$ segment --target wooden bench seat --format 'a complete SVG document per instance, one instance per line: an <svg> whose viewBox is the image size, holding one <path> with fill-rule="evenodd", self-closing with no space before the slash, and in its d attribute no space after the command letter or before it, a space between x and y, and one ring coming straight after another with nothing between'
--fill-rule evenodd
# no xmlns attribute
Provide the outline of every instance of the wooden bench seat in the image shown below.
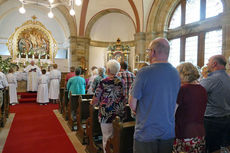
<svg viewBox="0 0 230 153"><path fill-rule="evenodd" d="M77 110L77 125L78 129L76 133L76 135L81 143L84 144L88 143L88 139L86 135L86 120L88 119L89 115L89 111L90 101L92 100L93 96L94 95L81 95L79 98L79 106Z"/></svg>
<svg viewBox="0 0 230 153"><path fill-rule="evenodd" d="M133 153L133 137L135 126L135 121L125 122L123 123L121 122L119 117L115 117L117 118L113 121L113 137L109 138L106 145L106 153Z"/></svg>

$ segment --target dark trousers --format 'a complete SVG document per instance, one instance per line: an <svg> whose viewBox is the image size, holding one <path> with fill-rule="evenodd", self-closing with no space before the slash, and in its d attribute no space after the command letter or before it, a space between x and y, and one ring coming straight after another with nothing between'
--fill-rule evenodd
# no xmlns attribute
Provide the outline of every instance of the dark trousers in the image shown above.
<svg viewBox="0 0 230 153"><path fill-rule="evenodd" d="M209 117L205 117L204 120L205 132L206 148L206 152L209 153L213 152L220 149L221 146L225 147L230 145L230 117L219 117L221 118L215 117L217 118Z"/></svg>
<svg viewBox="0 0 230 153"><path fill-rule="evenodd" d="M133 153L172 153L172 151L174 139L170 139L168 140L155 140L151 142L142 142L135 140L134 141L134 149Z"/></svg>

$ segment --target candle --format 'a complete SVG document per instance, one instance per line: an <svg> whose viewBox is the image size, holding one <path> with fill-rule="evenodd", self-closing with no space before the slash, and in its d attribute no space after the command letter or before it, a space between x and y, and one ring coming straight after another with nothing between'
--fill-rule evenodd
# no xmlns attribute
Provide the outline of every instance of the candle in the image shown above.
<svg viewBox="0 0 230 153"><path fill-rule="evenodd" d="M21 59L21 54L19 52L19 62Z"/></svg>
<svg viewBox="0 0 230 153"><path fill-rule="evenodd" d="M26 61L28 61L28 54L26 54Z"/></svg>
<svg viewBox="0 0 230 153"><path fill-rule="evenodd" d="M45 58L47 61L47 55L46 53Z"/></svg>
<svg viewBox="0 0 230 153"><path fill-rule="evenodd" d="M32 58L34 61L34 55L33 53Z"/></svg>
<svg viewBox="0 0 230 153"><path fill-rule="evenodd" d="M39 55L39 61L40 59L40 53Z"/></svg>

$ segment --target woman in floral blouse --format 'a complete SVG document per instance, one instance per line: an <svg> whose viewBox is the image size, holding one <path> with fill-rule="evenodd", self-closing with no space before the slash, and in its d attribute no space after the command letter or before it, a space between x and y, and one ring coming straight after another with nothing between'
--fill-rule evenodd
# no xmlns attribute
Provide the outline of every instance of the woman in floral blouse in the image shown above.
<svg viewBox="0 0 230 153"><path fill-rule="evenodd" d="M117 77L117 73L119 72L120 68L120 64L115 60L110 60L107 64L107 69L108 77L107 77L100 82L95 92L95 96L94 96L92 101L90 103L94 105L99 104L99 112L98 116L101 127L103 138L103 145L104 153L105 153L105 149L107 140L113 135L113 131L112 122L115 118L117 116L118 116L122 117L124 112L125 103L124 96L124 83L121 78Z"/></svg>

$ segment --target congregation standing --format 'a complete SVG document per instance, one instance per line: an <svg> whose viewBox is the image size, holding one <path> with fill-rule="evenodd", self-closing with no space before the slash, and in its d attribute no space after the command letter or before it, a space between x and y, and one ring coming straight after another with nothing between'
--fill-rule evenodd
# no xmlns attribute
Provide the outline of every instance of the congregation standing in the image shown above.
<svg viewBox="0 0 230 153"><path fill-rule="evenodd" d="M92 71L89 81L81 76L83 71L81 67L71 67L69 72L66 76L65 83L66 89L69 93L82 95L87 93L95 95L90 104L99 106L98 118L101 126L103 141L103 151L106 153L105 148L108 139L113 136L113 129L112 122L118 115L123 120L124 116L125 106L128 104L135 117L135 127L133 149L133 153L154 153L205 152L210 153L221 149L221 148L230 146L230 78L226 71L226 58L222 55L215 55L210 58L206 66L202 68L202 73L200 74L196 66L188 62L182 63L175 68L168 61L170 46L168 40L164 38L157 38L150 42L147 50L150 61L150 65L147 64L137 71L136 75L128 70L128 63L111 60L107 61L106 68L93 66ZM37 103L41 104L56 103L59 99L59 94L61 77L61 73L57 68L57 64L53 64L53 68L48 75L45 69L40 69L32 60L30 65L25 68L28 92L37 92ZM17 104L17 81L21 80L17 73L10 69L7 75L0 71L0 106L2 106L3 98L3 90L8 87L9 88L10 104Z"/></svg>

